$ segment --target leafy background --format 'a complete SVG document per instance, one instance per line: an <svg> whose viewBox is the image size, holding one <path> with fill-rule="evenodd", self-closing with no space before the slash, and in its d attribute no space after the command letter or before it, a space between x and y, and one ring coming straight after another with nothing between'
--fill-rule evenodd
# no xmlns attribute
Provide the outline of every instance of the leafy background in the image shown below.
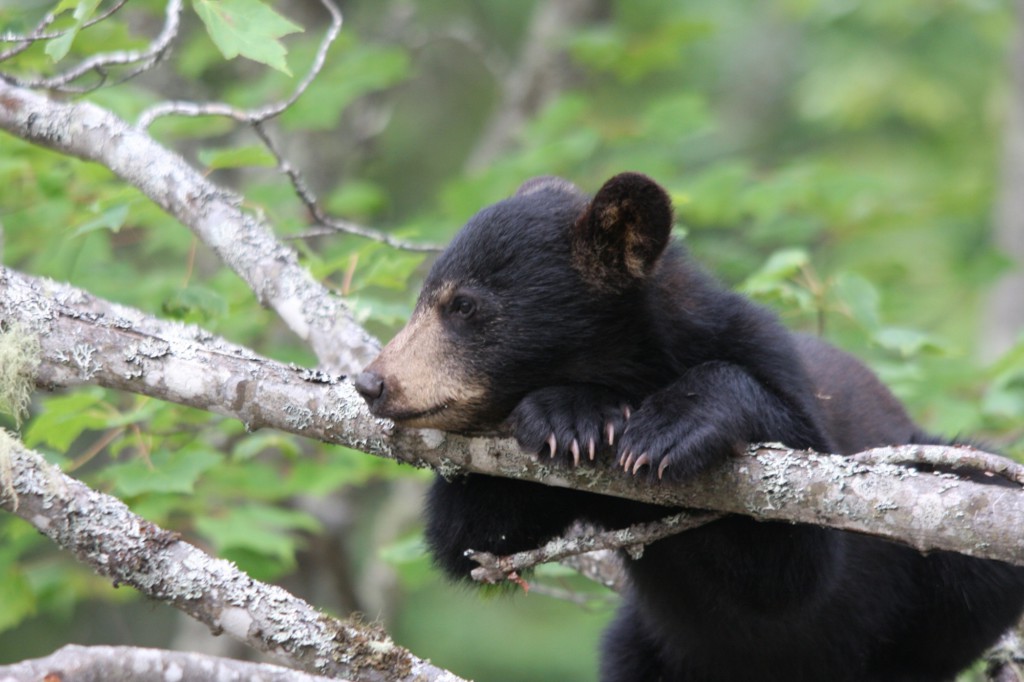
<svg viewBox="0 0 1024 682"><path fill-rule="evenodd" d="M982 353L993 322L983 315L992 285L1011 265L990 241L1009 90L1007 67L1014 19L1011 3L998 0L855 0L718 0L604 0L592 3L590 17L556 39L564 58L555 65L562 82L496 155L481 151L489 126L502 105L502 84L523 60L522 45L541 3L490 0L344 2L345 28L317 82L280 120L274 134L333 213L417 241L444 243L475 210L512 193L525 178L559 174L592 191L618 170L639 170L657 178L675 198L679 238L720 277L778 310L792 327L819 334L866 359L932 431L975 435L1017 456L1024 454L1024 348ZM556 566L540 571L529 596L486 593L446 586L429 566L419 543L418 499L429 476L357 453L272 433L249 434L236 422L143 398L89 389L37 396L21 433L28 444L88 483L123 498L137 511L262 578L279 582L329 611L381 619L399 643L462 675L483 680L594 679L599 634L616 600ZM280 360L312 365L314 358L191 234L106 170L0 136L0 216L3 265L62 280L164 317L188 320ZM215 99L252 107L287 95L311 60L326 19L316 2L279 2L275 10L254 0L193 0L175 56L158 72L87 96L132 121L147 106L164 98ZM160 119L152 132L222 183L244 191L249 209L265 212L315 275L349 297L367 327L386 340L406 319L430 258L345 236L304 237L309 217L251 133L220 118ZM16 519L0 518L0 662L41 655L70 640L204 648L210 642L175 614L93 577ZM32 49L3 66L19 73L48 72L98 50L139 48L159 26L164 6L155 0L137 0L115 18ZM27 31L52 4L17 0L0 8L0 31ZM66 1L59 26L79 26L100 3Z"/></svg>

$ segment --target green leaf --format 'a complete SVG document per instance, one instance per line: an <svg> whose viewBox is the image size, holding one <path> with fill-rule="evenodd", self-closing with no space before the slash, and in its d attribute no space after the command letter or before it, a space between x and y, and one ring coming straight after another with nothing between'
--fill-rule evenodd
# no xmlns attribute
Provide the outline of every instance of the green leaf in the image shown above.
<svg viewBox="0 0 1024 682"><path fill-rule="evenodd" d="M326 202L327 209L335 214L365 218L380 212L387 205L388 197L384 190L378 185L374 183L354 180L348 180L342 186L327 197Z"/></svg>
<svg viewBox="0 0 1024 682"><path fill-rule="evenodd" d="M338 56L332 59L326 71L311 84L305 95L283 115L282 120L289 129L312 129L329 130L336 128L341 112L353 102L369 93L385 89L405 80L411 72L411 59L402 49L391 46L348 44L338 49Z"/></svg>
<svg viewBox="0 0 1024 682"><path fill-rule="evenodd" d="M290 457L298 457L300 452L294 438L282 433L268 431L253 434L239 441L232 451L232 458L237 461L243 461L250 460L266 450L276 450Z"/></svg>
<svg viewBox="0 0 1024 682"><path fill-rule="evenodd" d="M49 397L44 400L43 407L33 419L26 429L24 437L25 444L32 449L44 444L60 452L65 452L83 431L106 428L113 414L95 408L103 402L104 392L98 389L80 391L66 396Z"/></svg>
<svg viewBox="0 0 1024 682"><path fill-rule="evenodd" d="M863 277L852 273L842 273L836 279L833 291L838 297L841 303L845 304L854 319L869 330L877 329L880 323L880 296L876 287L869 281Z"/></svg>
<svg viewBox="0 0 1024 682"><path fill-rule="evenodd" d="M117 233L123 226L128 216L129 208L128 204L121 204L109 209L105 211L97 217L78 226L72 235L74 238L97 230L108 230L112 232Z"/></svg>
<svg viewBox="0 0 1024 682"><path fill-rule="evenodd" d="M45 52L54 62L58 62L66 56L75 38L85 22L91 19L101 0L65 0L54 10L54 14L58 14L74 6L75 8L73 16L75 21L73 25L65 30L61 36L48 42L45 48Z"/></svg>
<svg viewBox="0 0 1024 682"><path fill-rule="evenodd" d="M77 26L72 29L68 29L64 34L48 42L45 48L45 52L54 62L58 62L66 56L79 30Z"/></svg>
<svg viewBox="0 0 1024 682"><path fill-rule="evenodd" d="M121 495L131 497L150 492L165 493L193 493L196 482L202 474L222 461L222 457L213 451L202 449L192 449L176 452L162 450L154 453L148 461L138 458L125 463L110 466L102 474L113 482L117 492Z"/></svg>
<svg viewBox="0 0 1024 682"><path fill-rule="evenodd" d="M201 150L198 154L198 158L203 164L212 169L247 167L274 167L277 163L276 159L265 147L256 145L242 147L222 149L211 149Z"/></svg>
<svg viewBox="0 0 1024 682"><path fill-rule="evenodd" d="M323 459L302 458L295 462L291 469L287 486L297 494L302 493L309 495L325 495L345 485L359 486L364 485L368 480L391 477L406 474L402 469L383 459L372 457L367 457L361 453L340 447L330 448Z"/></svg>
<svg viewBox="0 0 1024 682"><path fill-rule="evenodd" d="M596 70L610 73L627 83L635 82L654 73L670 69L679 64L684 46L708 34L711 27L703 22L696 22L685 19L671 19L640 31L626 33L622 29L603 27L578 32L571 42L570 49L573 56L577 61Z"/></svg>
<svg viewBox="0 0 1024 682"><path fill-rule="evenodd" d="M941 353L946 351L944 345L932 335L916 330L892 327L886 327L874 333L872 337L875 343L888 350L898 353L901 357L908 358L924 352Z"/></svg>
<svg viewBox="0 0 1024 682"><path fill-rule="evenodd" d="M285 556L270 555L246 549L232 547L217 551L220 557L235 564L248 575L257 580L271 582L288 573L294 571L296 564L294 552L289 553Z"/></svg>
<svg viewBox="0 0 1024 682"><path fill-rule="evenodd" d="M417 587L427 585L436 578L432 570L431 563L422 534L414 533L398 539L378 550L378 555L381 560L391 566L401 577L402 584L411 587Z"/></svg>
<svg viewBox="0 0 1024 682"><path fill-rule="evenodd" d="M1008 376L1015 377L1019 374L1024 373L1024 335L1022 335L1015 344L993 363L990 373L998 381Z"/></svg>
<svg viewBox="0 0 1024 682"><path fill-rule="evenodd" d="M311 516L303 512L259 505L246 505L229 508L222 516L214 518L202 518L196 520L197 529L216 546L219 552L227 549L246 550L287 560L293 557L298 541L293 531L297 530L318 531L321 525Z"/></svg>
<svg viewBox="0 0 1024 682"><path fill-rule="evenodd" d="M17 626L26 618L34 614L36 609L36 596L23 571L17 565L8 565L0 575L0 632Z"/></svg>
<svg viewBox="0 0 1024 682"><path fill-rule="evenodd" d="M986 416L1019 422L1021 417L1024 413L1024 389L1020 386L993 386L983 397L982 409Z"/></svg>
<svg viewBox="0 0 1024 682"><path fill-rule="evenodd" d="M394 541L378 550L378 554L381 560L391 565L396 566L420 560L427 556L426 545L422 534L416 533Z"/></svg>
<svg viewBox="0 0 1024 682"><path fill-rule="evenodd" d="M776 290L782 284L796 276L810 261L809 254L804 249L783 249L772 254L759 271L750 276L743 284L741 289L747 293L761 293Z"/></svg>
<svg viewBox="0 0 1024 682"><path fill-rule="evenodd" d="M285 58L287 51L278 38L293 33L303 31L301 27L288 20L258 0L193 0L193 7L205 26L210 37L226 59L232 59L240 55L257 62L265 64L290 76L291 72L287 66Z"/></svg>
<svg viewBox="0 0 1024 682"><path fill-rule="evenodd" d="M189 323L200 324L206 324L211 320L222 319L229 311L229 306L223 295L217 290L197 285L191 285L176 292L164 302L161 307L164 314L169 317Z"/></svg>
<svg viewBox="0 0 1024 682"><path fill-rule="evenodd" d="M387 252L381 251L376 253L361 273L360 286L377 286L394 290L403 291L407 288L410 275L414 270L425 258L424 254L401 252L392 250Z"/></svg>

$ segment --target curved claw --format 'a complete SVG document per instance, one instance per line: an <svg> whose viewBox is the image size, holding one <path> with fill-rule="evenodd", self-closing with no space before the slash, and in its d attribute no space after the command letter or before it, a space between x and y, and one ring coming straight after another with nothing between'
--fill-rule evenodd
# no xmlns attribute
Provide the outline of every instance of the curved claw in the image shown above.
<svg viewBox="0 0 1024 682"><path fill-rule="evenodd" d="M591 462L595 459L596 445L594 439L590 438L588 442L588 457Z"/></svg>
<svg viewBox="0 0 1024 682"><path fill-rule="evenodd" d="M615 436L614 428L614 424L611 422L607 422L605 426L605 431L608 443L609 446L614 445L614 434Z"/></svg>
<svg viewBox="0 0 1024 682"><path fill-rule="evenodd" d="M571 443L570 448L573 458L573 462L574 466L579 466L580 460L580 449L577 440L574 438Z"/></svg>
<svg viewBox="0 0 1024 682"><path fill-rule="evenodd" d="M549 447L550 453L550 457L554 458L557 452L557 444L555 434L551 433L548 437L546 442Z"/></svg>
<svg viewBox="0 0 1024 682"><path fill-rule="evenodd" d="M632 474L635 476L640 469L644 466L650 464L650 459L647 453L643 453L636 461L632 469Z"/></svg>
<svg viewBox="0 0 1024 682"><path fill-rule="evenodd" d="M664 471L668 466L670 462L669 458L665 458L659 465L657 475L660 481L663 477Z"/></svg>
<svg viewBox="0 0 1024 682"><path fill-rule="evenodd" d="M631 407L627 404L623 403L621 406L621 410L626 420L629 420L631 416Z"/></svg>
<svg viewBox="0 0 1024 682"><path fill-rule="evenodd" d="M623 463L623 468L625 471L629 471L633 464L634 460L634 455L631 450L627 455L625 460Z"/></svg>

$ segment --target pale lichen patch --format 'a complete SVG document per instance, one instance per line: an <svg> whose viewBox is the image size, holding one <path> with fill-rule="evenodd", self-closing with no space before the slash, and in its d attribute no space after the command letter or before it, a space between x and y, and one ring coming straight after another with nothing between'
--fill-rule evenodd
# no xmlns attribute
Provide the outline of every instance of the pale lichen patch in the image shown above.
<svg viewBox="0 0 1024 682"><path fill-rule="evenodd" d="M234 607L224 607L219 620L219 624L223 631L241 641L246 641L249 635L249 630L253 623L253 618L244 608Z"/></svg>
<svg viewBox="0 0 1024 682"><path fill-rule="evenodd" d="M180 398L188 400L203 395L207 381L205 377L194 374L187 365L179 368L168 367L164 375L164 383L167 389Z"/></svg>
<svg viewBox="0 0 1024 682"><path fill-rule="evenodd" d="M0 334L0 411L11 414L19 425L22 417L26 413L35 383L35 375L41 359L41 350L38 337L19 325L12 325Z"/></svg>
<svg viewBox="0 0 1024 682"><path fill-rule="evenodd" d="M0 428L0 497L12 499L13 503L13 509L17 511L18 501L17 492L14 487L14 474L13 459L14 451L17 441L9 434L4 430Z"/></svg>
<svg viewBox="0 0 1024 682"><path fill-rule="evenodd" d="M296 431L301 431L310 427L313 423L314 415L312 410L303 406L292 404L286 404L283 409L286 419L287 425L292 429Z"/></svg>
<svg viewBox="0 0 1024 682"><path fill-rule="evenodd" d="M436 429L419 429L418 431L425 447L432 450L441 447L445 440L445 433Z"/></svg>

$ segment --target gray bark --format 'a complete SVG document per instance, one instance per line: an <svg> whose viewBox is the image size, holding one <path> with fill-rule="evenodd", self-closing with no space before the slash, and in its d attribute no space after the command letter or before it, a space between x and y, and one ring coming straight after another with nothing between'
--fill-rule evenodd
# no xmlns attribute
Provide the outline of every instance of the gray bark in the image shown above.
<svg viewBox="0 0 1024 682"><path fill-rule="evenodd" d="M188 227L249 285L261 303L272 308L296 335L309 343L323 365L335 371L350 372L358 371L376 355L380 344L355 322L346 304L322 286L299 264L296 251L276 240L263 217L242 210L243 198L210 182L178 156L161 146L144 132L103 109L88 102L58 102L0 80L0 129L23 139L81 159L101 163Z"/></svg>
<svg viewBox="0 0 1024 682"><path fill-rule="evenodd" d="M216 634L225 633L255 648L316 674L368 682L418 681L457 682L457 677L418 658L396 644L379 628L334 619L280 588L253 580L230 562L210 556L171 533L134 514L117 498L95 491L63 473L9 435L0 430L0 508L16 514L101 575L111 578L115 585L131 585L150 598L170 604L208 626Z"/></svg>
<svg viewBox="0 0 1024 682"><path fill-rule="evenodd" d="M187 680L191 682L249 682L256 680L267 682L324 682L328 679L277 666L190 653L130 647L66 645L49 656L0 667L0 682L35 682L41 680L60 680L66 682L168 682L172 680Z"/></svg>
<svg viewBox="0 0 1024 682"><path fill-rule="evenodd" d="M889 538L924 551L940 549L1024 564L1024 549L1019 530L1024 527L1024 490L1012 480L1020 466L994 455L973 458L974 449L961 449L971 461L997 461L1008 486L982 483L948 473L923 473L891 461L910 462L924 458L941 464L956 459L958 448L934 446L879 448L863 459L794 451L780 446L764 446L684 485L673 485L625 475L612 466L560 467L521 452L514 441L501 438L472 438L430 430L403 429L371 415L349 381L265 359L191 326L166 323L129 308L108 303L71 287L0 269L0 318L15 322L38 336L42 354L36 381L42 388L65 388L94 384L184 404L242 420L251 429L269 427L423 467L432 467L447 476L470 472L523 479L666 505L744 514L760 519L812 523Z"/></svg>

